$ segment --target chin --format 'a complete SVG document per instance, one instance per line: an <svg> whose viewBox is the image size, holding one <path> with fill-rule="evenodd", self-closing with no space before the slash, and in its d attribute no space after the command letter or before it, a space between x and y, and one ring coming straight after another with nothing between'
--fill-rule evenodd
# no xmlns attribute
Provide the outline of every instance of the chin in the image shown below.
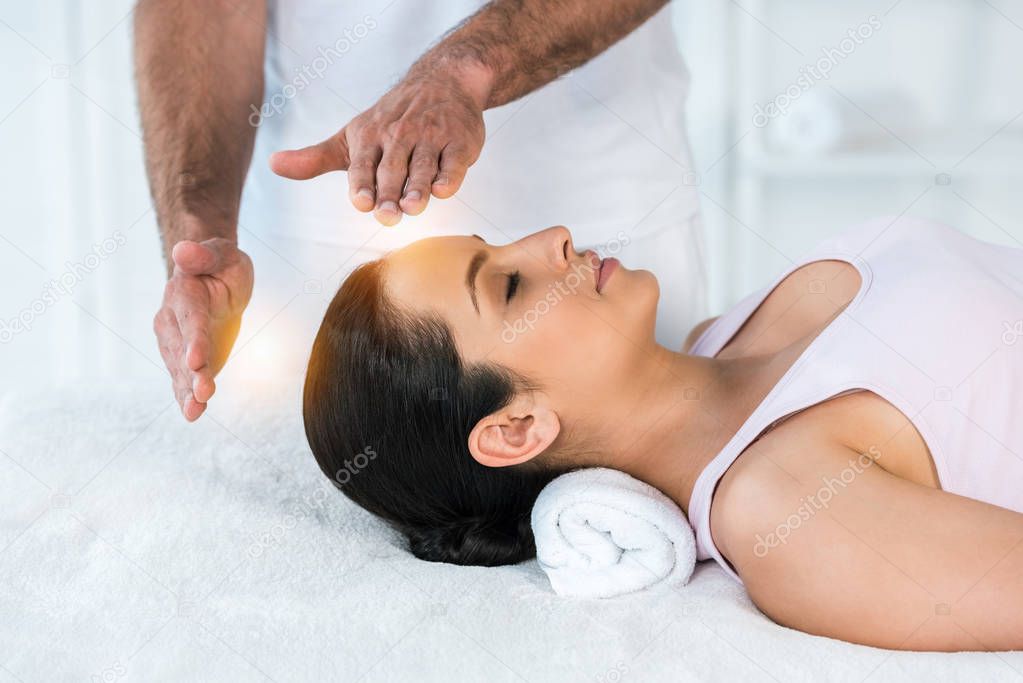
<svg viewBox="0 0 1023 683"><path fill-rule="evenodd" d="M659 283L656 276L651 271L643 269L627 270L633 281L632 287L635 291L635 295L642 298L643 304L650 303L650 310L656 310L657 304L659 300L660 290Z"/></svg>
<svg viewBox="0 0 1023 683"><path fill-rule="evenodd" d="M647 329L648 335L652 340L655 336L656 319L660 293L659 283L656 277L652 272L645 270L637 271L643 274L646 288L648 292L649 299L644 301L641 307L647 321Z"/></svg>
<svg viewBox="0 0 1023 683"><path fill-rule="evenodd" d="M634 329L642 329L644 336L654 337L654 331L656 323L656 315L660 292L659 284L655 275L651 271L641 269L631 270L622 269L617 275L624 275L619 284L623 285L619 294L627 301L626 310L622 313L630 319Z"/></svg>

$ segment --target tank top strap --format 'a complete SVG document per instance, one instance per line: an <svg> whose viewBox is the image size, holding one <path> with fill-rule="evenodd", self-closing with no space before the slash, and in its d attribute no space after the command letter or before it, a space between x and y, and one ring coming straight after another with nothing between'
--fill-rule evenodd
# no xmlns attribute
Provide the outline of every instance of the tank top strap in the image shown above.
<svg viewBox="0 0 1023 683"><path fill-rule="evenodd" d="M852 240L844 236L825 242L786 269L767 286L746 297L706 329L692 346L690 354L713 357L721 351L784 279L806 264L824 260L841 260L853 265L861 276L860 290L843 312L828 324L807 347L717 455L702 471L694 487L687 512L696 536L698 559L715 559L736 581L741 581L714 544L710 529L710 507L717 483L738 456L761 434L773 424L799 410L848 389L843 387L813 391L811 399L790 388L800 376L800 369L809 362L830 339L848 329L849 319L845 314L854 310L870 289L874 277L868 262L860 256L868 243L885 229L882 219L864 225Z"/></svg>

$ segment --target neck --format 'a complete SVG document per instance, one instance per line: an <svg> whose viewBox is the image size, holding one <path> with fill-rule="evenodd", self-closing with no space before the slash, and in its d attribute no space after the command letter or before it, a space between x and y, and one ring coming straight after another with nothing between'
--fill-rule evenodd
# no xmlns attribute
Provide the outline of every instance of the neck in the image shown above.
<svg viewBox="0 0 1023 683"><path fill-rule="evenodd" d="M624 391L616 391L617 400L607 408L614 413L602 422L609 427L600 430L602 461L598 465L621 470L661 490L687 511L693 488L700 473L741 425L749 411L749 392L742 391L757 364L754 359L737 358L726 360L676 353L658 345L656 352L643 360L641 367Z"/></svg>

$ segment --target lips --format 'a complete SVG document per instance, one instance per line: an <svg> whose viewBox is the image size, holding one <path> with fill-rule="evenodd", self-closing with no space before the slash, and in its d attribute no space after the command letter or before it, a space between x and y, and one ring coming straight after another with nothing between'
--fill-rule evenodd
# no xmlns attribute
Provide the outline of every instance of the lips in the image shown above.
<svg viewBox="0 0 1023 683"><path fill-rule="evenodd" d="M601 293L609 279L620 264L618 260L614 258L601 259L595 251L591 250L587 250L583 255L589 263L590 267L594 272L594 286L597 293Z"/></svg>
<svg viewBox="0 0 1023 683"><path fill-rule="evenodd" d="M605 288L607 283L620 264L618 260L612 257L601 260L600 264L596 277L596 292L601 293Z"/></svg>

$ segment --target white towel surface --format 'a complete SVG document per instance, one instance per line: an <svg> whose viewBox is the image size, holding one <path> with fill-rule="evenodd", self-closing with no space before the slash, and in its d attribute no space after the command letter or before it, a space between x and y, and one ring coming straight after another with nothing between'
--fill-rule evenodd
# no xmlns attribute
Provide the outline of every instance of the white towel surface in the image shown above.
<svg viewBox="0 0 1023 683"><path fill-rule="evenodd" d="M775 625L755 608L741 587L711 563L700 563L684 590L642 591L606 600L568 600L555 595L537 562L498 568L459 567L415 560L387 528L334 491L314 463L303 438L297 387L240 387L229 377L218 383L218 397L197 424L185 424L171 404L168 383L119 385L108 383L19 391L0 403L0 683L70 681L350 681L529 682L826 681L1018 681L1023 670L1023 653L920 654L880 650L807 635Z"/></svg>
<svg viewBox="0 0 1023 683"><path fill-rule="evenodd" d="M694 533L680 508L659 490L622 472L604 468L591 468L568 473L557 478L543 489L533 509L532 520L539 564L546 573L556 593L563 596L586 598L607 598L657 586L679 588L687 583L695 566L696 554Z"/></svg>

